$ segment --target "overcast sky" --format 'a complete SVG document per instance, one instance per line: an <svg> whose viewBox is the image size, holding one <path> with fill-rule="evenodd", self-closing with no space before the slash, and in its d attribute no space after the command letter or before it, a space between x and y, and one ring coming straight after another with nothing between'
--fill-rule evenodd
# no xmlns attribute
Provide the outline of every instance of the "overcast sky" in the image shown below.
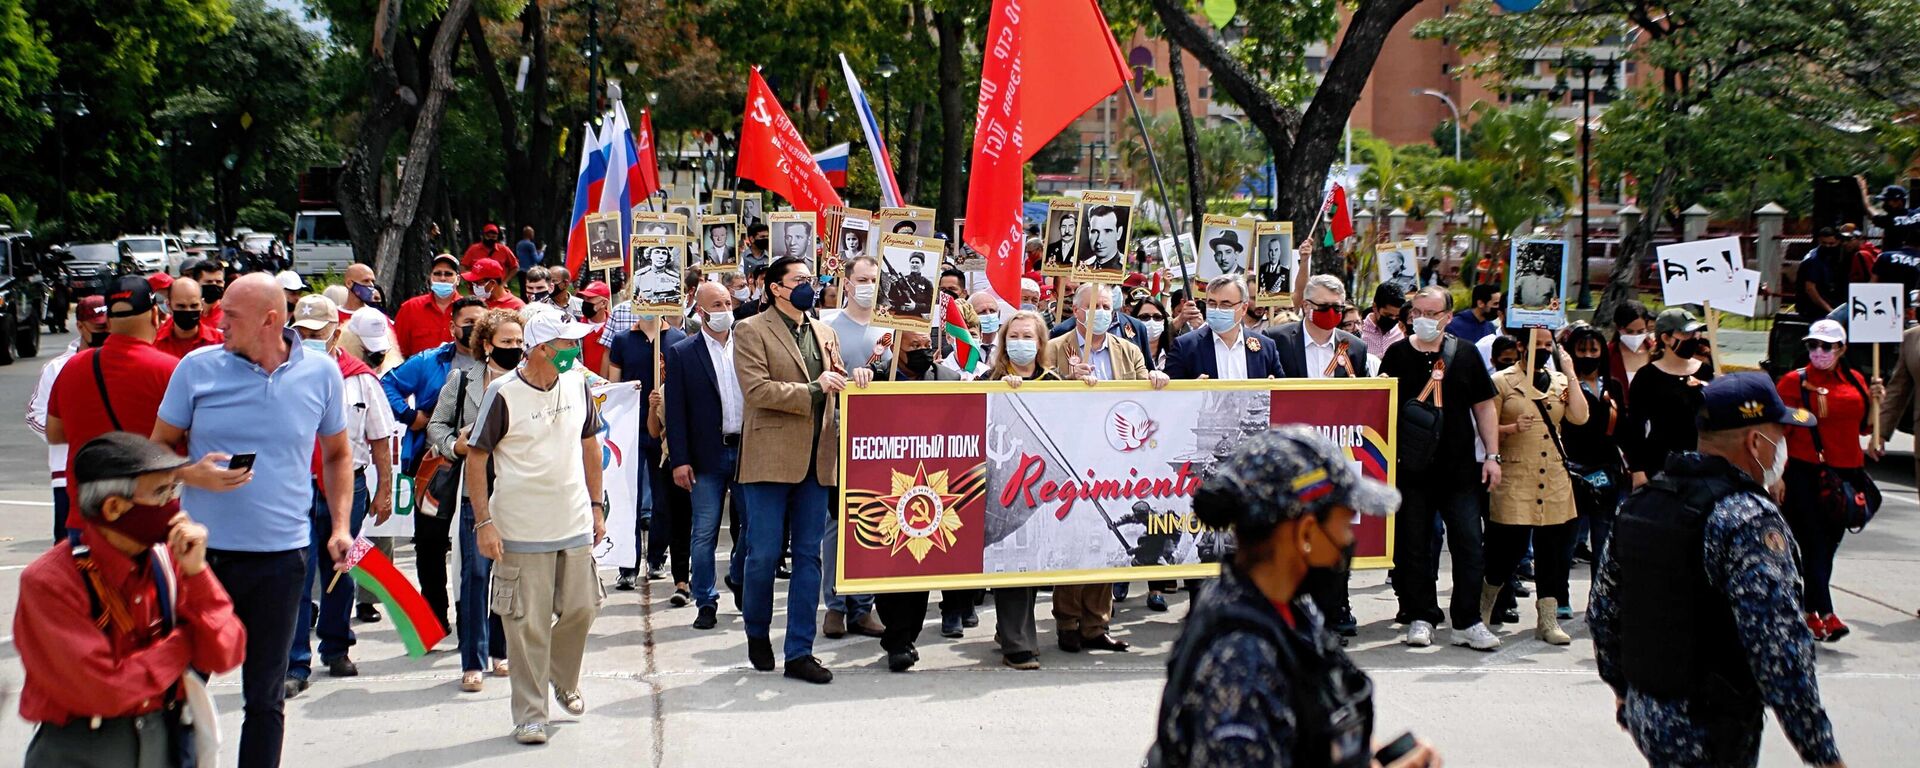
<svg viewBox="0 0 1920 768"><path fill-rule="evenodd" d="M304 3L300 0L265 0L267 6L285 10L305 28L324 38L328 33L328 25L324 20L310 20Z"/></svg>

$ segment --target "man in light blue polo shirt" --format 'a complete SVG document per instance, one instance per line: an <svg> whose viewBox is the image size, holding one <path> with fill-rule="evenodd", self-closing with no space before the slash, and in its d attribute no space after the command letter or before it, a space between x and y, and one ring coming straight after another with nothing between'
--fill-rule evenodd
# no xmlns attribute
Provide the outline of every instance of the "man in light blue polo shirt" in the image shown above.
<svg viewBox="0 0 1920 768"><path fill-rule="evenodd" d="M244 721L240 737L239 765L277 767L284 735L283 684L305 569L304 552L309 541L314 449L318 442L333 527L327 548L338 562L351 546L352 454L345 432L343 381L338 365L328 357L307 351L287 328L284 294L271 277L259 272L235 280L226 291L221 329L226 335L225 346L201 348L182 359L160 405L152 439L168 446L186 442L189 457L197 461L208 455L255 456L251 471L214 468L204 461L181 473L187 487L181 501L209 529L208 562L232 598L235 613L247 630L246 660L243 669Z"/></svg>

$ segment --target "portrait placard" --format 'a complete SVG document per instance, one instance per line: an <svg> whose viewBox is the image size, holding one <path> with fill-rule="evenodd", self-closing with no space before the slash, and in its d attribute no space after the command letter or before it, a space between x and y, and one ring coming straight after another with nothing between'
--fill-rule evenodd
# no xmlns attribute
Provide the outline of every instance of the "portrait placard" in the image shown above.
<svg viewBox="0 0 1920 768"><path fill-rule="evenodd" d="M1202 218L1202 237L1205 253L1197 259L1197 267L1194 277L1199 281L1207 281L1223 275L1243 275L1247 274L1250 258L1248 250L1254 240L1256 221L1251 218L1209 214Z"/></svg>
<svg viewBox="0 0 1920 768"><path fill-rule="evenodd" d="M734 234L737 227L737 217L733 215L705 215L700 218L700 239L696 244L699 269L702 272L737 271L740 267Z"/></svg>
<svg viewBox="0 0 1920 768"><path fill-rule="evenodd" d="M616 212L587 214L584 219L588 249L586 267L589 272L604 272L624 267L624 250L621 246L621 215Z"/></svg>
<svg viewBox="0 0 1920 768"><path fill-rule="evenodd" d="M768 214L770 241L773 259L788 257L800 258L818 273L820 269L816 259L817 249L816 231L817 217L813 212L775 212Z"/></svg>
<svg viewBox="0 0 1920 768"><path fill-rule="evenodd" d="M1294 251L1293 222L1259 222L1256 227L1255 253L1256 269L1255 292L1256 306L1271 307L1291 306L1295 272L1298 254Z"/></svg>
<svg viewBox="0 0 1920 768"><path fill-rule="evenodd" d="M631 238L632 278L629 284L636 309L643 313L670 315L681 312L689 238L678 235L636 235Z"/></svg>
<svg viewBox="0 0 1920 768"><path fill-rule="evenodd" d="M1560 240L1527 240L1515 239L1510 248L1506 294L1510 300L1505 322L1508 328L1541 327L1556 330L1566 324L1564 300L1567 290L1567 260L1568 242Z"/></svg>
<svg viewBox="0 0 1920 768"><path fill-rule="evenodd" d="M1080 282L1120 283L1126 276L1125 258L1128 251L1135 206L1140 196L1139 192L1085 191L1080 196L1080 227L1072 276Z"/></svg>
<svg viewBox="0 0 1920 768"><path fill-rule="evenodd" d="M875 229L882 234L900 234L931 238L936 237L935 210L927 208L908 206L881 208L875 220Z"/></svg>
<svg viewBox="0 0 1920 768"><path fill-rule="evenodd" d="M887 233L882 235L880 246L881 277L879 290L881 303L871 325L901 330L928 331L931 327L931 313L944 245L938 238Z"/></svg>
<svg viewBox="0 0 1920 768"><path fill-rule="evenodd" d="M1044 245L1041 272L1046 277L1066 277L1071 275L1079 230L1080 218L1078 200L1071 198L1058 198L1049 202L1047 217L1043 230Z"/></svg>

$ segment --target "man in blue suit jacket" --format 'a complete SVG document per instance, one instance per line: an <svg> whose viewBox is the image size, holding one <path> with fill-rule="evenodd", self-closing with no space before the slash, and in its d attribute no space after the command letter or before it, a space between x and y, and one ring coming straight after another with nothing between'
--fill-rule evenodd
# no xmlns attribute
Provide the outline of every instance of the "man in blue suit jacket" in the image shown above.
<svg viewBox="0 0 1920 768"><path fill-rule="evenodd" d="M666 349L663 422L673 483L691 494L691 588L698 611L693 627L701 630L715 627L718 597L714 561L721 510L730 494L733 500L729 529L736 548L730 556L727 580L730 586L740 584L745 557L738 544L743 540L740 526L742 497L736 477L744 408L739 382L733 367L732 329L734 321L734 299L719 282L702 281L694 296L701 321L701 330Z"/></svg>
<svg viewBox="0 0 1920 768"><path fill-rule="evenodd" d="M1263 335L1248 333L1243 326L1250 298L1245 282L1239 276L1229 275L1215 278L1208 283L1203 307L1207 325L1176 338L1168 350L1163 370L1171 379L1262 379L1282 376L1283 372L1274 344ZM1223 367L1217 356L1219 349L1240 357L1237 363L1230 361Z"/></svg>
<svg viewBox="0 0 1920 768"><path fill-rule="evenodd" d="M1141 350L1146 365L1149 370L1156 369L1155 356L1149 347L1150 343L1145 323L1134 317L1117 311L1113 313L1114 320L1108 332L1110 337L1123 339L1132 343ZM1075 317L1070 316L1055 325L1049 330L1049 339L1057 338L1075 331L1077 326ZM1117 310L1120 303L1117 299L1115 305Z"/></svg>

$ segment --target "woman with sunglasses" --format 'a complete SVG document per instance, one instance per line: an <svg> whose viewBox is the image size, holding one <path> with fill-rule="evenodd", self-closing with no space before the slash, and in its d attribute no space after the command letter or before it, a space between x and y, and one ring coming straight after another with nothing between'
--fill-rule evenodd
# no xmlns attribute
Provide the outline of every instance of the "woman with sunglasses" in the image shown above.
<svg viewBox="0 0 1920 768"><path fill-rule="evenodd" d="M1146 326L1148 362L1151 369L1158 370L1164 358L1167 346L1172 336L1168 332L1169 317L1164 305L1150 296L1141 295L1133 299L1126 308L1126 314L1142 321Z"/></svg>
<svg viewBox="0 0 1920 768"><path fill-rule="evenodd" d="M1822 502L1823 475L1831 471L1876 502L1879 496L1864 468L1865 458L1880 458L1880 446L1861 447L1861 438L1870 428L1867 418L1872 402L1885 397L1885 389L1879 378L1870 382L1845 363L1846 331L1836 320L1824 319L1813 323L1805 340L1809 365L1784 375L1776 385L1788 408L1807 408L1818 419L1814 429L1788 430L1786 445L1785 494L1780 508L1800 549L1807 625L1816 641L1837 642L1851 631L1834 613L1830 585L1835 555L1847 528Z"/></svg>

